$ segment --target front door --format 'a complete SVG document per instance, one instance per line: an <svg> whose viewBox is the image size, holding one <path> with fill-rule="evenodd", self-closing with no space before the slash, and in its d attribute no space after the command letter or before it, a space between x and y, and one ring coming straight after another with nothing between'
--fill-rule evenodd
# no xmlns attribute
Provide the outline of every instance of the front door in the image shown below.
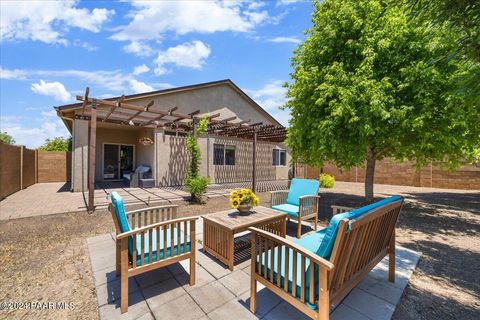
<svg viewBox="0 0 480 320"><path fill-rule="evenodd" d="M123 174L134 170L134 145L109 144L104 144L103 153L103 180L119 180L123 178Z"/></svg>

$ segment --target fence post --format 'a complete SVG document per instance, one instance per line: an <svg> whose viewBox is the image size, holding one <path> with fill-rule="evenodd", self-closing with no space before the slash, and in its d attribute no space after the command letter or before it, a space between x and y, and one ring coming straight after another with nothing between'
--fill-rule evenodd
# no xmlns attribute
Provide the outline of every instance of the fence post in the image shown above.
<svg viewBox="0 0 480 320"><path fill-rule="evenodd" d="M38 183L38 149L35 149L34 156L35 156L34 161L34 182L35 184Z"/></svg>
<svg viewBox="0 0 480 320"><path fill-rule="evenodd" d="M24 153L24 146L20 146L20 190L24 189L23 188L23 171Z"/></svg>

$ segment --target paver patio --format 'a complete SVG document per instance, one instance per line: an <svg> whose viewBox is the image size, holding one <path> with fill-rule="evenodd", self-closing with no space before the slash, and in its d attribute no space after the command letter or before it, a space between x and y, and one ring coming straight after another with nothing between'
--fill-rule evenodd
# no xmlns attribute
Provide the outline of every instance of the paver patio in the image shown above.
<svg viewBox="0 0 480 320"><path fill-rule="evenodd" d="M38 183L11 195L0 202L0 220L4 220L28 217L71 212L86 211L86 200L88 197L88 193L76 192L70 192L70 187L69 183ZM145 189L124 187L121 182L115 183L98 183L94 194L96 209L105 209L108 205L106 194L116 190L124 200L127 208L130 206L146 206L166 204L175 201L180 201L188 199L189 195L182 187L158 187ZM207 192L204 197L208 198L226 196L234 189L248 187L251 185L247 183L213 184L209 185ZM287 189L287 181L262 181L257 184L258 192Z"/></svg>
<svg viewBox="0 0 480 320"><path fill-rule="evenodd" d="M198 243L196 257L197 265L195 286L188 286L188 260L132 278L129 287L129 308L127 313L121 315L119 306L120 290L120 279L115 277L115 251L114 234L105 234L87 239L96 290L100 319L222 319L267 319L271 320L292 319L308 319L305 315L259 284L257 298L257 312L254 316L249 310L250 260L238 261L235 266L235 271L230 272L228 268L203 252L201 243ZM396 283L388 283L388 259L384 259L369 274L335 309L331 314L331 319L390 319L416 266L421 254L402 247L397 247L396 258ZM197 239L202 239L202 224L200 219L197 223Z"/></svg>

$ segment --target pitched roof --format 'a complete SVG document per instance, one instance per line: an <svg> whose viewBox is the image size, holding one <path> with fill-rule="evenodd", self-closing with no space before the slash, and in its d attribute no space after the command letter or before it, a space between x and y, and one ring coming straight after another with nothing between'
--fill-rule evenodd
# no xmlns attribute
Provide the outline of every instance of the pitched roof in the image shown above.
<svg viewBox="0 0 480 320"><path fill-rule="evenodd" d="M228 85L236 91L245 99L253 105L259 112L263 114L275 124L275 125L282 126L278 121L257 103L235 84L229 79L208 82L178 87L148 92L129 95L125 95L125 100L161 95L193 90L209 87L221 85ZM82 107L82 103L75 103L73 104L68 104L56 107L53 107L59 112L72 110L77 109ZM120 96L109 98L103 100L109 100L114 101L118 100Z"/></svg>

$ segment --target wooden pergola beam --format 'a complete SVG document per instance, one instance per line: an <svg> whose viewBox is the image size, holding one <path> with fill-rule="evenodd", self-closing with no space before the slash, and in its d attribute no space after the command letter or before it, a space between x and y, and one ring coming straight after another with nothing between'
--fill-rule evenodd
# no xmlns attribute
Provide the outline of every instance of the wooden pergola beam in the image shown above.
<svg viewBox="0 0 480 320"><path fill-rule="evenodd" d="M82 111L82 115L83 117L85 112L86 106L86 102L88 99L89 91L89 87L86 87L84 98Z"/></svg>
<svg viewBox="0 0 480 320"><path fill-rule="evenodd" d="M92 103L91 112L89 141L88 156L89 154L88 169L88 211L92 212L95 210L94 199L95 182L96 152L96 125L97 127L96 111L97 107L95 99Z"/></svg>
<svg viewBox="0 0 480 320"><path fill-rule="evenodd" d="M106 116L102 121L103 122L105 122L111 115L115 109L121 106L121 104L125 98L125 95L122 95L117 101L115 105L111 107L110 111L109 112ZM87 99L88 101L88 97L84 102L84 104Z"/></svg>

